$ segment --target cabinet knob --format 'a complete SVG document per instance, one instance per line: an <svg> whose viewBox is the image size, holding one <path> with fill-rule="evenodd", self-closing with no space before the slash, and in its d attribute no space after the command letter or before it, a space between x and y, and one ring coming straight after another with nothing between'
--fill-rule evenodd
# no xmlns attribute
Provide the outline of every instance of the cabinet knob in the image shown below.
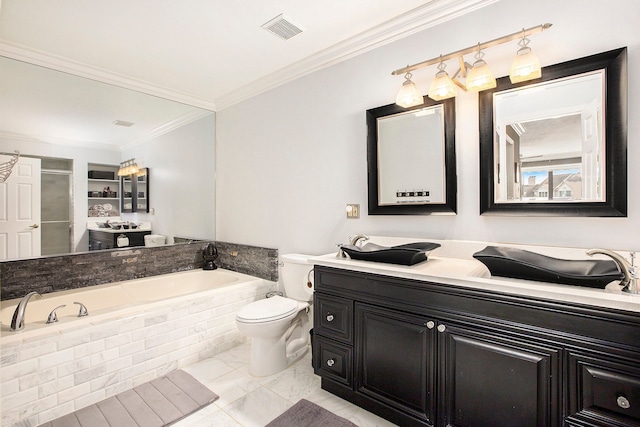
<svg viewBox="0 0 640 427"><path fill-rule="evenodd" d="M331 359L327 360L326 364L330 367L331 367L335 364L335 360L334 359Z"/></svg>
<svg viewBox="0 0 640 427"><path fill-rule="evenodd" d="M443 332L446 330L446 326L442 324L439 324L437 328L438 332L442 333Z"/></svg>
<svg viewBox="0 0 640 427"><path fill-rule="evenodd" d="M427 322L425 326L429 329L433 329L435 327L435 323L432 321L428 321L430 322Z"/></svg>
<svg viewBox="0 0 640 427"><path fill-rule="evenodd" d="M328 322L332 322L334 319L334 315L330 314L329 313L326 317L326 319Z"/></svg>
<svg viewBox="0 0 640 427"><path fill-rule="evenodd" d="M622 396L618 396L617 401L618 406L623 409L627 409L631 406L629 401L626 397Z"/></svg>

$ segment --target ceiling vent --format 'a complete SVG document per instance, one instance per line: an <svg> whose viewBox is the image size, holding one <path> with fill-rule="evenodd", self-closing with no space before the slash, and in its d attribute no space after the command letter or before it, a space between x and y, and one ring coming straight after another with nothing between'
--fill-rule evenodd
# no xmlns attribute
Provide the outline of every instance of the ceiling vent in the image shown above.
<svg viewBox="0 0 640 427"><path fill-rule="evenodd" d="M260 27L263 28L284 40L287 40L298 34L304 30L300 26L292 22L291 18L281 13L280 15L272 19Z"/></svg>
<svg viewBox="0 0 640 427"><path fill-rule="evenodd" d="M120 120L115 120L113 123L114 125L126 127L130 127L134 125L134 123Z"/></svg>

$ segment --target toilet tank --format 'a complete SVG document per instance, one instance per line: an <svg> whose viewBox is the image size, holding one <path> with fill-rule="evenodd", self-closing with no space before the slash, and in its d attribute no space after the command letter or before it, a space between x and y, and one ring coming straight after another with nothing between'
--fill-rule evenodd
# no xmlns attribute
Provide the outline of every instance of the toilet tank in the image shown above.
<svg viewBox="0 0 640 427"><path fill-rule="evenodd" d="M313 274L312 270L313 266L308 260L312 255L294 254L285 254L281 256L282 266L280 271L285 293L287 297L295 300L308 302L312 300L313 296Z"/></svg>
<svg viewBox="0 0 640 427"><path fill-rule="evenodd" d="M161 246L165 244L166 242L166 236L162 235L149 234L144 236L144 240L145 246Z"/></svg>

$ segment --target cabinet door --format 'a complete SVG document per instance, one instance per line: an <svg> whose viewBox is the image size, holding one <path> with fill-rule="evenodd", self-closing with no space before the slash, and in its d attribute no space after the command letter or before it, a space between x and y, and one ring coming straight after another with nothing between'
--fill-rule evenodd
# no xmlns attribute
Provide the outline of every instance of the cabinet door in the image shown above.
<svg viewBox="0 0 640 427"><path fill-rule="evenodd" d="M533 340L523 342L506 332L502 333L482 329L480 325L470 327L445 322L438 324L439 368L440 388L439 425L461 427L483 426L502 427L538 427L557 426L559 422L558 398L560 385L559 374L560 349L537 343Z"/></svg>
<svg viewBox="0 0 640 427"><path fill-rule="evenodd" d="M596 350L568 350L568 385L567 392L568 412L567 425L578 426L623 426L628 427L640 425L640 362L632 356L627 359L618 359L613 348L603 348Z"/></svg>
<svg viewBox="0 0 640 427"><path fill-rule="evenodd" d="M364 304L356 304L355 314L356 322L356 369L357 391L398 410L423 423L432 424L435 411L435 401L432 393L435 388L434 369L435 335L428 322L424 318Z"/></svg>

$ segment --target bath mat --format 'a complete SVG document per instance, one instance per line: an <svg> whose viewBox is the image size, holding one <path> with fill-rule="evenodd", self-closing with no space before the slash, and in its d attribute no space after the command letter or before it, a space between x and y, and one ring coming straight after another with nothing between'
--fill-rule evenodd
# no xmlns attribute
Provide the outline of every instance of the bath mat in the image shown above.
<svg viewBox="0 0 640 427"><path fill-rule="evenodd" d="M357 427L357 425L305 399L302 399L282 414L270 422L266 427L296 427L300 426L311 427Z"/></svg>
<svg viewBox="0 0 640 427"><path fill-rule="evenodd" d="M41 425L40 427L160 427L170 425L215 401L219 396L214 393L187 373L181 370L176 370L164 376L143 384L94 404Z"/></svg>

